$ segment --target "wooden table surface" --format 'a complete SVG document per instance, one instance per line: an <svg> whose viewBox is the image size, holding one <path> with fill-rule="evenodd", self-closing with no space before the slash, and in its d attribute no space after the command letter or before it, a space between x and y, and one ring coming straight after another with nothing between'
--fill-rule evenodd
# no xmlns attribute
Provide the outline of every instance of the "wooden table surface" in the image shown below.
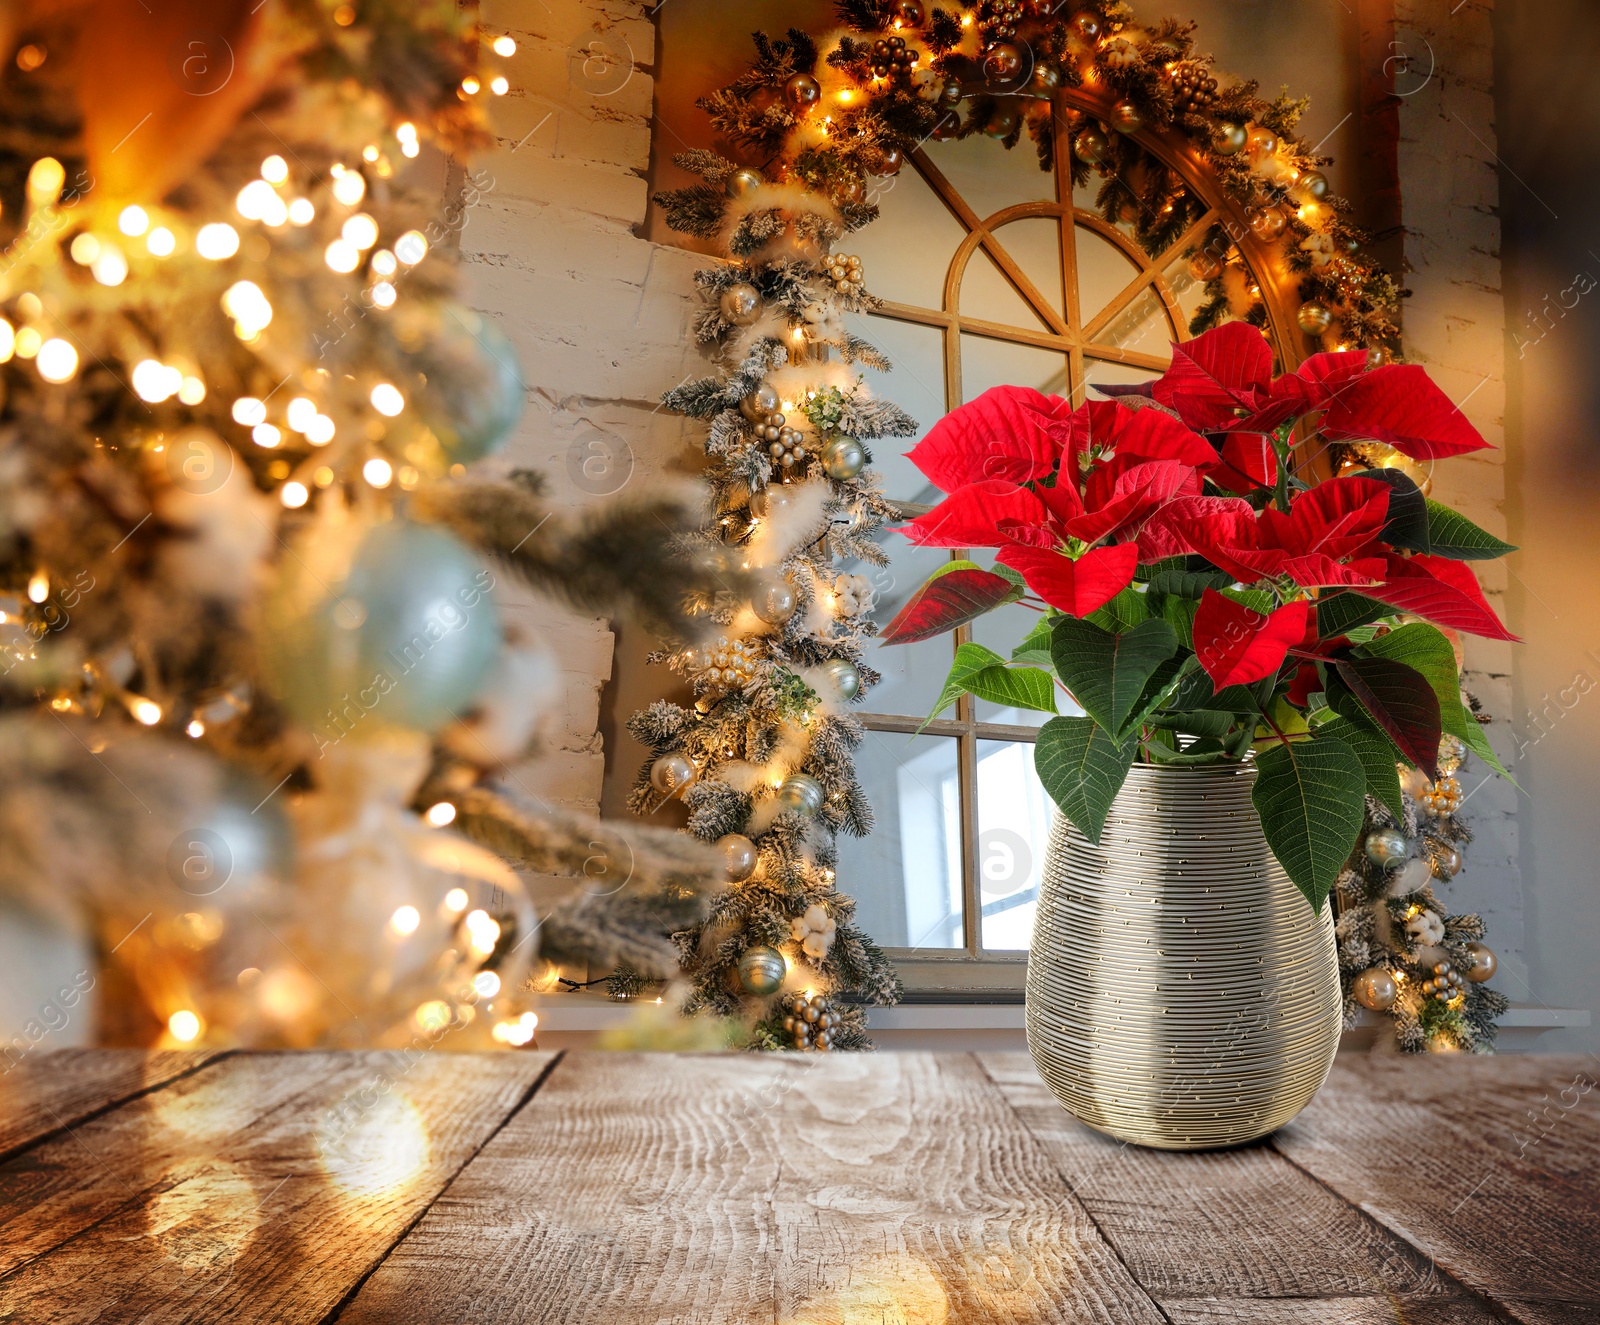
<svg viewBox="0 0 1600 1325"><path fill-rule="evenodd" d="M253 1322L359 1325L667 1325L968 1325L973 1322L1248 1323L1463 1325L1600 1321L1600 1103L1589 1057L1341 1059L1327 1087L1298 1121L1265 1143L1223 1153L1173 1155L1119 1145L1081 1127L1055 1104L1024 1055L703 1056L518 1053L201 1054L69 1051L31 1056L0 1079L0 1323Z"/></svg>

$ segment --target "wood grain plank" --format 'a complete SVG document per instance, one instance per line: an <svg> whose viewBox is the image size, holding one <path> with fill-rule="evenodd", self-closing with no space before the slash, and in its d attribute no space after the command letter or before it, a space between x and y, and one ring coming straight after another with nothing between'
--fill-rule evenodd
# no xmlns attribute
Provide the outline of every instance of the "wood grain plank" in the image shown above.
<svg viewBox="0 0 1600 1325"><path fill-rule="evenodd" d="M1376 1223L1265 1145L1190 1154L1154 1151L1114 1141L1077 1122L1053 1097L1026 1054L983 1055L979 1059L1035 1138L1049 1151L1075 1194L1133 1275L1172 1320L1306 1321L1447 1320L1453 1325L1482 1325L1500 1319L1403 1240Z"/></svg>
<svg viewBox="0 0 1600 1325"><path fill-rule="evenodd" d="M81 1321L322 1322L373 1267L460 1168L529 1093L553 1058L548 1054L462 1055L434 1053L242 1054L85 1123L0 1166L0 1320L42 1325Z"/></svg>
<svg viewBox="0 0 1600 1325"><path fill-rule="evenodd" d="M1378 1221L1399 1233L1456 1278L1501 1303L1517 1318L1545 1323L1600 1319L1600 1091L1594 1091L1598 1065L1588 1056L1434 1057L1419 1060L1372 1057L1339 1060L1327 1085L1302 1116L1272 1139L1275 1148Z"/></svg>
<svg viewBox="0 0 1600 1325"><path fill-rule="evenodd" d="M0 1079L0 1162L45 1136L79 1123L87 1116L148 1092L189 1073L216 1057L215 1052L66 1049L33 1053L9 1066Z"/></svg>
<svg viewBox="0 0 1600 1325"><path fill-rule="evenodd" d="M1051 1164L970 1057L899 1053L870 1056L567 1055L537 1095L470 1164L343 1311L338 1325L388 1325L396 1320L581 1325L838 1325L842 1322L1098 1322L1155 1325L1161 1318L1098 1236Z"/></svg>

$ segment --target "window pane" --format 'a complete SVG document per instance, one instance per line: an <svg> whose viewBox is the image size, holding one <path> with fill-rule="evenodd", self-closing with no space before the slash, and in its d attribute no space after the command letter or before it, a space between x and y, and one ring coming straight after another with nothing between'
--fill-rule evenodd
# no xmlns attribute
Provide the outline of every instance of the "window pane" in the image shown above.
<svg viewBox="0 0 1600 1325"><path fill-rule="evenodd" d="M1047 394L1064 394L1066 378L1066 358L1061 352L971 335L963 334L961 338L963 400L970 401L991 387L1008 384L1033 387Z"/></svg>
<svg viewBox="0 0 1600 1325"><path fill-rule="evenodd" d="M846 317L847 328L882 350L894 365L889 374L863 365L856 366L875 398L891 400L906 410L918 424L918 432L909 438L883 438L871 444L875 468L882 476L886 495L898 501L934 504L942 496L904 456L946 412L942 330L877 315ZM905 544L903 538L888 545L895 556Z"/></svg>
<svg viewBox="0 0 1600 1325"><path fill-rule="evenodd" d="M1152 355L1165 355L1175 334L1164 304L1152 289L1146 287L1119 312L1099 335L1098 343Z"/></svg>
<svg viewBox="0 0 1600 1325"><path fill-rule="evenodd" d="M880 219L840 242L837 249L861 256L869 290L882 299L936 310L943 307L942 294L949 262L967 232L909 162L896 175L872 182L871 199L880 207Z"/></svg>
<svg viewBox="0 0 1600 1325"><path fill-rule="evenodd" d="M1055 200L1054 174L1041 169L1036 154L1026 140L1009 152L979 134L962 140L930 140L922 145L929 158L980 219L985 221L1001 210L1018 204Z"/></svg>
<svg viewBox="0 0 1600 1325"><path fill-rule="evenodd" d="M995 238L1057 313L1064 314L1061 272L1060 227L1056 218L1035 217L1022 219L1005 225L994 232Z"/></svg>
<svg viewBox="0 0 1600 1325"><path fill-rule="evenodd" d="M948 634L915 644L884 644L876 636L867 643L864 662L883 673L883 679L870 691L864 703L867 711L920 718L929 714L943 686L954 658L953 635ZM898 533L885 530L878 541L890 552L892 560L888 567L875 567L852 561L843 568L850 573L864 575L874 587L873 617L881 627L889 623L926 579L951 558L946 549L916 547Z"/></svg>
<svg viewBox="0 0 1600 1325"><path fill-rule="evenodd" d="M978 807L978 884L982 907L981 946L989 951L1016 951L1028 948L1037 901L1040 875L1048 845L1053 805L1034 771L1032 743L977 742Z"/></svg>
<svg viewBox="0 0 1600 1325"><path fill-rule="evenodd" d="M1092 229L1080 224L1075 232L1079 288L1079 307L1086 325L1112 303L1138 273L1139 268L1114 244Z"/></svg>
<svg viewBox="0 0 1600 1325"><path fill-rule="evenodd" d="M880 944L892 947L944 949L963 948L961 815L956 739L868 731L856 755L857 773L876 813L874 832L867 838L839 837L839 885L857 899L857 919Z"/></svg>
<svg viewBox="0 0 1600 1325"><path fill-rule="evenodd" d="M1023 297L985 250L980 246L971 255L962 274L959 301L960 312L965 316L1036 331L1049 331L1044 321ZM1048 298L1047 291L1039 291Z"/></svg>

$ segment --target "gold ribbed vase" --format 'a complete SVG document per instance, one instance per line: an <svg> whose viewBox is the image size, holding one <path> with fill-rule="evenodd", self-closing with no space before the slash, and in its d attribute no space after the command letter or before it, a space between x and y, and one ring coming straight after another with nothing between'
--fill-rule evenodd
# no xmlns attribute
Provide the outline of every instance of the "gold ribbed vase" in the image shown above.
<svg viewBox="0 0 1600 1325"><path fill-rule="evenodd" d="M1270 853L1251 801L1253 766L1178 768L1135 764L1108 815L1099 847L1090 843L1058 812L1044 871L1029 957L1026 1015L1027 1042L1040 1074L1065 1108L1089 1126L1120 1139L1155 1148L1189 1150L1240 1144L1268 1134L1297 1115L1326 1080L1341 1030L1341 996L1330 906L1315 914Z"/></svg>

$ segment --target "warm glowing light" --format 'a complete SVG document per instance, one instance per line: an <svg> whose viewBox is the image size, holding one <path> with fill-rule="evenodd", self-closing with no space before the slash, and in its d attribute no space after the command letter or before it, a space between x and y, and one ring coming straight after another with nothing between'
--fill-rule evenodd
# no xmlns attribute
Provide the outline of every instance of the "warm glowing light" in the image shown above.
<svg viewBox="0 0 1600 1325"><path fill-rule="evenodd" d="M369 265L375 274L382 277L392 276L397 270L398 264L394 254L389 249L378 249L370 258Z"/></svg>
<svg viewBox="0 0 1600 1325"><path fill-rule="evenodd" d="M474 95L481 89L481 84L477 78L469 75L462 80L460 86L462 91L468 95Z"/></svg>
<svg viewBox="0 0 1600 1325"><path fill-rule="evenodd" d="M497 1023L491 1033L494 1040L514 1046L526 1045L532 1041L538 1024L537 1015L529 1010L515 1020Z"/></svg>
<svg viewBox="0 0 1600 1325"><path fill-rule="evenodd" d="M509 36L503 35L496 38L492 44L493 52L502 57L509 57L514 54L517 48L515 40Z"/></svg>
<svg viewBox="0 0 1600 1325"><path fill-rule="evenodd" d="M274 204L282 205L274 187L264 179L257 179L245 185L236 196L235 207L241 216L250 220L262 220L272 208Z"/></svg>
<svg viewBox="0 0 1600 1325"><path fill-rule="evenodd" d="M492 953L500 935L501 929L499 924L482 909L475 909L467 914L464 921L473 955L482 959Z"/></svg>
<svg viewBox="0 0 1600 1325"><path fill-rule="evenodd" d="M336 430L333 420L325 414L318 414L312 420L305 430L305 436L310 443L315 446L325 445L333 439Z"/></svg>
<svg viewBox="0 0 1600 1325"><path fill-rule="evenodd" d="M405 405L404 398L399 390L391 384L386 382L375 385L370 394L370 401L376 410L387 417L394 417L401 413Z"/></svg>
<svg viewBox="0 0 1600 1325"><path fill-rule="evenodd" d="M102 247L91 265L91 271L98 282L109 287L120 285L126 278L129 270L127 260L118 248L107 245Z"/></svg>
<svg viewBox="0 0 1600 1325"><path fill-rule="evenodd" d="M16 356L23 359L34 359L42 348L43 338L36 328L26 326L15 332L14 347Z"/></svg>
<svg viewBox="0 0 1600 1325"><path fill-rule="evenodd" d="M205 383L196 376L183 376L177 394L181 403L188 406L195 406L203 402L207 393Z"/></svg>
<svg viewBox="0 0 1600 1325"><path fill-rule="evenodd" d="M311 200L302 197L295 199L288 204L287 215L289 221L296 226L305 226L313 220L315 215L315 207Z"/></svg>
<svg viewBox="0 0 1600 1325"><path fill-rule="evenodd" d="M961 26L965 28L972 26L973 21L973 17L970 13L962 15Z"/></svg>
<svg viewBox="0 0 1600 1325"><path fill-rule="evenodd" d="M280 500L287 509L297 509L303 507L309 499L309 490L302 482L292 480L283 484L280 490Z"/></svg>
<svg viewBox="0 0 1600 1325"><path fill-rule="evenodd" d="M372 286L371 295L373 304L380 309L387 309L393 306L396 301L397 293L395 287L387 281L379 281Z"/></svg>
<svg viewBox="0 0 1600 1325"><path fill-rule="evenodd" d="M438 802L427 810L425 817L430 824L439 827L447 826L454 821L457 816L457 809L451 802Z"/></svg>
<svg viewBox="0 0 1600 1325"><path fill-rule="evenodd" d="M153 256L160 257L170 256L176 249L176 240L172 231L165 227L156 227L150 231L146 238L146 245L148 250Z"/></svg>
<svg viewBox="0 0 1600 1325"><path fill-rule="evenodd" d="M83 232L74 237L68 251L73 260L81 265L87 266L93 262L100 252L100 242L96 236L88 232Z"/></svg>
<svg viewBox="0 0 1600 1325"><path fill-rule="evenodd" d="M431 1152L427 1127L417 1108L400 1094L378 1094L370 1105L354 1111L328 1110L313 1149L332 1183L349 1195L369 1200L402 1190L418 1178L428 1166ZM449 1025L449 1005L439 1004L444 1010L444 1021L422 1027L428 1031ZM416 1013L420 1025L423 1011Z"/></svg>
<svg viewBox="0 0 1600 1325"><path fill-rule="evenodd" d="M204 736L206 729L204 722L201 719L197 718L190 721L185 728L186 732L191 738L198 739Z"/></svg>
<svg viewBox="0 0 1600 1325"><path fill-rule="evenodd" d="M493 94L497 96L502 96L506 94L509 89L509 81L503 76L495 76L490 83L490 88Z"/></svg>
<svg viewBox="0 0 1600 1325"><path fill-rule="evenodd" d="M363 477L372 487L381 489L389 486L393 477L393 470L389 461L375 456L364 463L362 471Z"/></svg>
<svg viewBox="0 0 1600 1325"><path fill-rule="evenodd" d="M398 936L408 936L416 931L420 923L420 913L416 907L411 905L403 905L394 911L389 922L389 926Z"/></svg>
<svg viewBox="0 0 1600 1325"><path fill-rule="evenodd" d="M220 222L202 226L196 237L196 250L202 258L210 260L223 260L237 254L240 244L238 232L229 224Z"/></svg>
<svg viewBox="0 0 1600 1325"><path fill-rule="evenodd" d="M336 199L344 205L353 207L360 203L366 192L364 176L358 171L346 171L337 175L333 183L332 190Z"/></svg>
<svg viewBox="0 0 1600 1325"><path fill-rule="evenodd" d="M61 163L53 157L44 157L35 162L29 172L27 180L27 192L30 201L37 205L47 205L56 202L64 183L65 171Z"/></svg>
<svg viewBox="0 0 1600 1325"><path fill-rule="evenodd" d="M313 480L318 488L326 488L332 484L336 476L332 468L328 466L320 466L314 471Z"/></svg>
<svg viewBox="0 0 1600 1325"><path fill-rule="evenodd" d="M202 1028L202 1021L195 1012L185 1009L173 1013L168 1020L168 1029L173 1038L182 1043L191 1043L199 1038Z"/></svg>
<svg viewBox="0 0 1600 1325"><path fill-rule="evenodd" d="M445 896L444 903L446 909L452 913L459 913L465 909L469 900L467 892L463 888L458 887L450 890Z"/></svg>
<svg viewBox="0 0 1600 1325"><path fill-rule="evenodd" d="M30 578L27 589L27 595L30 601L36 604L43 604L49 596L49 583L47 574L41 570L34 573Z"/></svg>
<svg viewBox="0 0 1600 1325"><path fill-rule="evenodd" d="M341 236L359 250L365 250L373 246L376 241L378 233L377 224L371 216L365 213L357 213L347 219L341 229Z"/></svg>
<svg viewBox="0 0 1600 1325"><path fill-rule="evenodd" d="M341 238L330 242L325 251L325 260L328 267L339 274L353 272L360 263L360 251L347 240Z"/></svg>
<svg viewBox="0 0 1600 1325"><path fill-rule="evenodd" d="M286 419L289 427L296 432L305 433L318 413L315 403L307 397L297 396L290 401L286 410Z"/></svg>
<svg viewBox="0 0 1600 1325"><path fill-rule="evenodd" d="M8 320L0 317L0 364L10 361L14 354L16 337L14 329Z"/></svg>
<svg viewBox="0 0 1600 1325"><path fill-rule="evenodd" d="M150 403L161 403L178 393L183 385L184 379L181 371L149 358L139 361L132 371L131 380L134 389L141 399Z"/></svg>
<svg viewBox="0 0 1600 1325"><path fill-rule="evenodd" d="M289 171L285 158L277 154L273 154L264 159L260 168L260 172L262 179L274 185L281 184L287 180Z"/></svg>
<svg viewBox="0 0 1600 1325"><path fill-rule="evenodd" d="M273 315L272 306L259 286L250 281L239 281L230 286L223 296L222 305L234 321L236 334L242 339L249 340L256 336L271 323Z"/></svg>
<svg viewBox="0 0 1600 1325"><path fill-rule="evenodd" d="M162 713L161 707L153 701L142 697L133 699L129 706L132 715L140 724L148 726L155 726L161 721Z"/></svg>
<svg viewBox="0 0 1600 1325"><path fill-rule="evenodd" d="M439 1030L448 1025L451 1019L451 1010L449 1005L441 1000L431 1000L420 1005L414 1014L415 1023L425 1031Z"/></svg>
<svg viewBox="0 0 1600 1325"><path fill-rule="evenodd" d="M491 998L499 993L501 986L501 980L497 973L485 970L478 973L472 981L473 989L480 997Z"/></svg>
<svg viewBox="0 0 1600 1325"><path fill-rule="evenodd" d="M235 422L246 427L253 427L263 422L266 416L266 408L264 402L254 397L239 397L233 403L231 413Z"/></svg>
<svg viewBox="0 0 1600 1325"><path fill-rule="evenodd" d="M836 95L838 102L846 105L853 101L855 96L853 89L846 88L839 91Z"/></svg>
<svg viewBox="0 0 1600 1325"><path fill-rule="evenodd" d="M61 338L50 338L41 344L37 352L37 365L40 375L47 381L54 383L63 383L72 379L78 369L79 357L77 351L69 342Z"/></svg>
<svg viewBox="0 0 1600 1325"><path fill-rule="evenodd" d="M414 266L426 256L428 245L426 238L420 231L410 230L401 235L394 245L394 251L397 258L407 266Z"/></svg>
<svg viewBox="0 0 1600 1325"><path fill-rule="evenodd" d="M255 426L252 430L252 441L266 449L274 449L281 444L283 435L281 430L276 426L270 423L263 422Z"/></svg>

